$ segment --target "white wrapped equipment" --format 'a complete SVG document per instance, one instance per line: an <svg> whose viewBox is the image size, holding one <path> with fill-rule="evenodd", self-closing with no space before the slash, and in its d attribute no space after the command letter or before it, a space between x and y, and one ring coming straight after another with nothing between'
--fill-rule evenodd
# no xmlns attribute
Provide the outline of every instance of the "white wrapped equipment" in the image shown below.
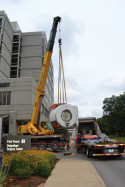
<svg viewBox="0 0 125 187"><path fill-rule="evenodd" d="M73 126L75 123L77 127L78 125L78 110L77 106L75 106L67 104L63 104L58 106L50 112L49 120L52 122L56 122L60 124L60 126L67 128L69 128Z"/></svg>

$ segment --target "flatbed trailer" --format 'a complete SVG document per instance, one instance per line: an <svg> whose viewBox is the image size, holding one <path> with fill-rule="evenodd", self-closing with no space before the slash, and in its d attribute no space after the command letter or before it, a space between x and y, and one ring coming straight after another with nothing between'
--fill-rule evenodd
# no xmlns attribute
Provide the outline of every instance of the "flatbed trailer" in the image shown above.
<svg viewBox="0 0 125 187"><path fill-rule="evenodd" d="M113 140L107 138L107 139L103 141L103 138L99 140L95 139L92 139L88 137L88 139L86 139L82 140L82 144L81 145L83 149L83 152L87 154L88 157L103 156L118 156L125 155L125 143L121 143L117 141ZM90 118L79 118L79 122L78 133L82 134L83 136L83 133L86 133L86 137L88 133L92 138L93 135L98 137L102 137L102 133L97 122L96 118L92 117L88 117ZM90 132L92 133L91 135L89 134Z"/></svg>
<svg viewBox="0 0 125 187"><path fill-rule="evenodd" d="M118 156L125 155L125 144L117 143L119 144L100 144L90 145L86 143L83 140L82 144L83 152L87 154L88 157L106 156Z"/></svg>

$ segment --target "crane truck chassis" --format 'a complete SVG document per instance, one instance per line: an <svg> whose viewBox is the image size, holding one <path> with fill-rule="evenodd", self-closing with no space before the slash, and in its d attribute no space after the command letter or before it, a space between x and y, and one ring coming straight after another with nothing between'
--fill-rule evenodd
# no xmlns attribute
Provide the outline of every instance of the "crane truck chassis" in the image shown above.
<svg viewBox="0 0 125 187"><path fill-rule="evenodd" d="M65 146L65 141L63 137L63 135L46 135L44 136L31 136L31 145L32 147L36 146L35 147L37 146L38 149L45 150L47 148L51 148L53 152L54 150L55 152L59 150L61 148Z"/></svg>
<svg viewBox="0 0 125 187"><path fill-rule="evenodd" d="M82 134L86 134L82 136L85 138L83 138L81 146L82 146L83 152L84 153L86 153L88 157L105 156L118 156L125 155L125 144L123 143L121 143L116 140L112 140L108 138L105 134L102 134L100 129L96 120L96 118L80 118L79 121L78 133ZM90 135L89 133L90 131Z"/></svg>

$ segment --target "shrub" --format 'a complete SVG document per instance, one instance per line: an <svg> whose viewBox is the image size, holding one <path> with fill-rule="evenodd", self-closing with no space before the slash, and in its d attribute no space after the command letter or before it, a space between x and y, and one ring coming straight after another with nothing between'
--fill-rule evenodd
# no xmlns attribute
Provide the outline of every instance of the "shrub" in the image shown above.
<svg viewBox="0 0 125 187"><path fill-rule="evenodd" d="M17 168L14 172L15 175L20 177L23 178L29 178L33 173L33 171L29 168Z"/></svg>
<svg viewBox="0 0 125 187"><path fill-rule="evenodd" d="M34 167L34 175L38 175L41 176L46 177L50 176L51 172L51 165L47 162L40 161L36 167Z"/></svg>
<svg viewBox="0 0 125 187"><path fill-rule="evenodd" d="M15 175L15 170L17 169L26 168L30 168L30 161L25 157L27 156L21 153L20 155L13 155L12 159L11 160L9 172L9 174L13 175L14 173Z"/></svg>
<svg viewBox="0 0 125 187"><path fill-rule="evenodd" d="M35 175L46 176L48 177L51 173L52 169L54 168L56 157L55 153L50 152L42 150L28 150L24 151L21 151L17 153L12 153L8 155L7 154L3 154L3 165L7 167L9 166L9 174L12 175L18 175L25 176L25 177L32 174ZM29 170L31 171L33 172L29 172ZM24 170L25 167L25 172Z"/></svg>
<svg viewBox="0 0 125 187"><path fill-rule="evenodd" d="M50 164L51 168L51 170L54 169L56 159L55 155L51 154L50 155L46 154L44 154L43 158L47 159Z"/></svg>

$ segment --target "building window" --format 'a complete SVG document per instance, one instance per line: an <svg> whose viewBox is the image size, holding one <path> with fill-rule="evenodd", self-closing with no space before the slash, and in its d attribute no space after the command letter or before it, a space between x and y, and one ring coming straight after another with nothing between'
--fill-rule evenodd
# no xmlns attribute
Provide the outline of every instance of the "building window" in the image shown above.
<svg viewBox="0 0 125 187"><path fill-rule="evenodd" d="M45 49L43 45L42 47L42 53L43 57L45 53Z"/></svg>
<svg viewBox="0 0 125 187"><path fill-rule="evenodd" d="M11 67L10 77L13 78L17 78L17 67Z"/></svg>
<svg viewBox="0 0 125 187"><path fill-rule="evenodd" d="M13 38L13 42L19 42L19 36L18 35L14 35Z"/></svg>
<svg viewBox="0 0 125 187"><path fill-rule="evenodd" d="M12 51L12 53L18 53L19 49L19 46L13 46Z"/></svg>
<svg viewBox="0 0 125 187"><path fill-rule="evenodd" d="M14 35L13 38L12 54L11 63L10 74L10 78L15 78L20 77L21 59L21 52L22 46L21 48L22 40L21 36L17 35Z"/></svg>
<svg viewBox="0 0 125 187"><path fill-rule="evenodd" d="M0 25L2 25L2 18L0 18Z"/></svg>
<svg viewBox="0 0 125 187"><path fill-rule="evenodd" d="M1 54L2 46L2 40L0 38L0 52Z"/></svg>
<svg viewBox="0 0 125 187"><path fill-rule="evenodd" d="M0 105L10 105L11 101L11 92L0 92Z"/></svg>
<svg viewBox="0 0 125 187"><path fill-rule="evenodd" d="M12 58L11 61L11 65L17 65L18 63L18 58Z"/></svg>
<svg viewBox="0 0 125 187"><path fill-rule="evenodd" d="M0 18L0 25L1 27L4 23L4 19L2 18Z"/></svg>

